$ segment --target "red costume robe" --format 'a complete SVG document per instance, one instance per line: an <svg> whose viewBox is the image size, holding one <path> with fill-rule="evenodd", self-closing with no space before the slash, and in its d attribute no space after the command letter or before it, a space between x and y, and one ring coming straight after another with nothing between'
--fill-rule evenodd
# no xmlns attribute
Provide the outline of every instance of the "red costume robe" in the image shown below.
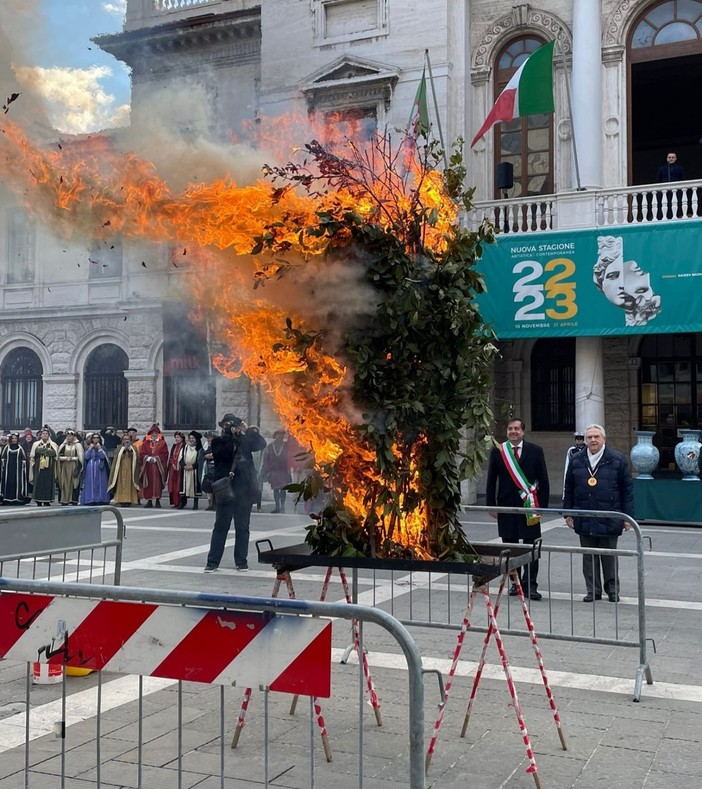
<svg viewBox="0 0 702 789"><path fill-rule="evenodd" d="M141 496L147 500L154 499L160 499L163 491L167 475L168 453L167 443L159 433L156 440L152 440L155 434L151 434L143 441L139 450L140 484L142 491Z"/></svg>

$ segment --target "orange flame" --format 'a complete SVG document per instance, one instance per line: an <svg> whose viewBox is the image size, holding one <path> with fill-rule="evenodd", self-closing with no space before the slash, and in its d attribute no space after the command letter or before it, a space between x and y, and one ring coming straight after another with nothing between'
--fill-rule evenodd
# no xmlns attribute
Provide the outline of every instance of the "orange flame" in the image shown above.
<svg viewBox="0 0 702 789"><path fill-rule="evenodd" d="M316 341L303 350L290 341L286 318L300 331L314 333L326 327L310 325L305 315L270 303L249 283L275 276L281 265L304 267L307 260L328 251L330 238L309 232L320 228L320 213L352 211L387 228L410 206L409 183L416 173L387 170L369 146L367 179L337 188L332 178L326 192L312 196L288 188L278 189L268 179L240 187L230 178L190 186L175 194L150 165L134 155L117 155L106 145L96 144L88 157L83 146L67 146L51 152L31 145L18 125L6 121L0 139L6 182L35 210L66 236L86 231L91 237L119 234L127 238L197 244L206 275L191 278L195 301L207 316L218 340L231 351L213 358L213 363L224 375L245 375L269 394L281 421L301 445L310 449L317 465L337 464L334 486L343 493L343 505L352 516L364 520L370 513L365 491L380 478L373 448L359 436L353 425L359 421L349 395L350 370ZM435 216L422 243L438 255L446 248L448 231L457 221L457 208L444 192L440 172L423 173L417 192L423 208ZM393 527L393 539L425 558L424 511L422 506ZM268 257L233 258L212 252L222 250L249 257L258 240L274 237L276 246L299 254L280 263ZM418 490L416 471L410 468L410 490ZM349 238L337 235L332 242L337 247L348 242ZM342 130L334 145L350 145ZM247 273L246 260L254 265Z"/></svg>

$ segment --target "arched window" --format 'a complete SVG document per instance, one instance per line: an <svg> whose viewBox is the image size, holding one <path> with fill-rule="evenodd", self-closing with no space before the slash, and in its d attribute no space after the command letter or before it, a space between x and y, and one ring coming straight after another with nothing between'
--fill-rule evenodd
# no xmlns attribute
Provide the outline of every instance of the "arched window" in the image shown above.
<svg viewBox="0 0 702 789"><path fill-rule="evenodd" d="M654 442L659 449L661 457L660 469L675 469L674 448L679 441L678 434L679 429L698 429L702 424L702 334L661 334L645 336L640 347L640 429L655 431Z"/></svg>
<svg viewBox="0 0 702 789"><path fill-rule="evenodd" d="M698 0L667 0L649 8L643 13L633 30L631 40L631 49L665 46L691 41L696 41L702 37L702 2Z"/></svg>
<svg viewBox="0 0 702 789"><path fill-rule="evenodd" d="M513 164L514 188L511 197L553 193L553 114L528 115L495 125L495 166L502 161ZM499 95L519 67L535 51L546 42L531 36L511 40L499 53L496 62L495 99ZM501 197L499 190L495 189L495 197Z"/></svg>
<svg viewBox="0 0 702 789"><path fill-rule="evenodd" d="M632 184L652 183L657 180L657 169L666 163L666 153L677 153L678 162L687 178L697 178L702 171L702 147L699 143L702 124L702 108L697 101L690 101L690 87L699 85L702 80L702 0L665 0L648 6L633 22L628 40L627 53L629 73L629 115L630 147L629 180Z"/></svg>
<svg viewBox="0 0 702 789"><path fill-rule="evenodd" d="M0 373L2 396L2 426L6 429L21 429L27 426L37 428L42 424L42 380L43 370L41 362L35 352L26 348L19 348L10 352L4 360Z"/></svg>
<svg viewBox="0 0 702 789"><path fill-rule="evenodd" d="M558 339L542 339L536 342L531 355L531 387L532 421L533 429L539 431L573 431L575 421L575 338L560 338Z"/></svg>
<svg viewBox="0 0 702 789"><path fill-rule="evenodd" d="M92 351L86 362L84 370L84 423L86 427L101 428L111 425L121 428L127 428L128 412L128 387L124 372L129 366L128 357L122 349L113 344L104 344Z"/></svg>

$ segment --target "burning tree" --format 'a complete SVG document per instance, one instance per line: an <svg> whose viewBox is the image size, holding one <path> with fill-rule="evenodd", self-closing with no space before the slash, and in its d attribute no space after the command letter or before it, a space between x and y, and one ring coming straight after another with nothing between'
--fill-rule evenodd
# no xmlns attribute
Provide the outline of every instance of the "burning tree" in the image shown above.
<svg viewBox="0 0 702 789"><path fill-rule="evenodd" d="M307 401L295 421L303 424L317 394L305 384L315 360L309 353L314 348L330 354L350 371L350 382L336 391L349 397L362 418L352 428L356 441L344 442L342 451L328 462L319 464L304 484L290 487L308 499L326 487L333 497L316 524L309 526L307 540L316 552L332 555L397 556L467 560L475 555L458 522L461 479L476 474L484 460L484 437L491 432L493 417L488 403L491 367L495 352L492 333L485 328L474 298L484 287L474 265L482 244L493 240L492 228L486 224L473 233L460 226L459 209L469 209L472 192L462 188L465 175L459 140L449 166L441 173L437 167L443 154L434 143L394 150L388 137L381 136L363 147L350 141L340 150L315 141L305 146L305 162L267 169L283 196L288 189L301 188L321 202L314 225L287 212L256 240L255 253L267 249L277 256L291 251L290 229L297 233L296 249L318 253L321 239L324 251L338 258L340 251L363 267L363 278L375 295L375 313L344 326L334 348L327 347L327 333L302 331L288 319L286 340L277 349L297 356L303 364L294 383ZM288 269L284 257L266 267L266 275L284 276ZM333 411L344 411L336 397Z"/></svg>
<svg viewBox="0 0 702 789"><path fill-rule="evenodd" d="M265 179L241 187L229 177L209 183L191 184L176 193L159 176L154 166L133 154L119 155L106 144L95 147L87 158L61 148L50 150L35 148L16 125L5 120L0 137L4 181L35 212L65 236L162 240L182 246L191 267L190 291L197 305L193 315L208 320L212 336L227 350L212 361L226 375L244 374L267 391L282 422L313 459L314 468L300 492L309 498L323 488L331 491L331 503L309 530L308 539L318 553L468 560L474 554L458 523L461 479L475 476L485 459L484 437L492 431L492 416L488 402L491 364L496 350L473 299L484 287L474 265L483 243L493 240L488 224L471 233L460 225L459 211L469 207L472 193L462 187L465 175L459 143L443 173L438 169L442 154L433 143L395 148L384 135L362 146L351 134L326 147L315 141L304 147L300 164L265 168ZM352 290L363 294L364 309L343 310L343 302Z"/></svg>

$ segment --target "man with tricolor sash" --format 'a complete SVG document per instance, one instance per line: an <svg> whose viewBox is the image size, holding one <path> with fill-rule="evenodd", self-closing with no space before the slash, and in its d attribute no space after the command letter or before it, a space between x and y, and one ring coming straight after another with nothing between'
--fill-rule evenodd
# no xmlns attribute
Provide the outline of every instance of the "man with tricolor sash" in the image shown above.
<svg viewBox="0 0 702 789"><path fill-rule="evenodd" d="M550 492L548 473L543 450L539 445L524 441L525 425L521 418L512 418L507 425L507 440L491 451L488 465L486 489L486 505L510 507L548 507ZM498 533L504 543L534 543L541 535L540 517L536 515L503 514L489 513L498 521ZM538 589L538 561L534 561L522 571L521 583L525 593L532 600L540 600L542 596ZM509 591L509 595L517 595L517 590L514 584Z"/></svg>

